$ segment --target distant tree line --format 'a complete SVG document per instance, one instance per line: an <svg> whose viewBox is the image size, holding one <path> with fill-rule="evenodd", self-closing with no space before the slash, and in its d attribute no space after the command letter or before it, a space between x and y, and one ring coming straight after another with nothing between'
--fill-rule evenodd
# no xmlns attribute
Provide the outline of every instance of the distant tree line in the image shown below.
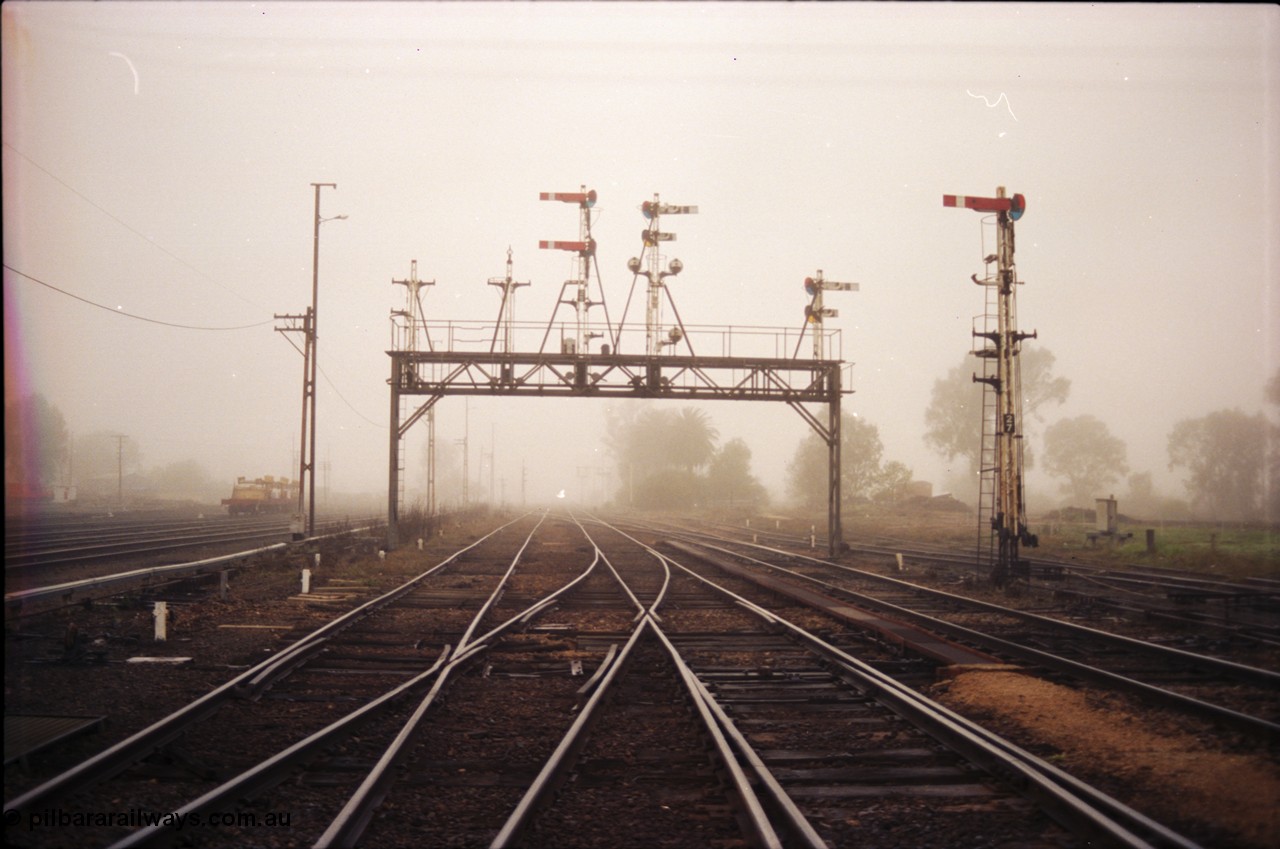
<svg viewBox="0 0 1280 849"><path fill-rule="evenodd" d="M62 412L39 393L5 399L5 478L7 499L36 500L53 498L60 488L74 488L79 498L98 498L110 500L120 495L212 501L230 493L227 482L215 480L196 460L183 460L143 470L141 451L136 441L128 436L107 431L101 431L73 437Z"/></svg>
<svg viewBox="0 0 1280 849"><path fill-rule="evenodd" d="M1184 471L1190 510L1196 515L1219 520L1280 520L1280 428L1262 413L1250 415L1234 408L1176 422L1167 439L1168 469ZM1129 472L1126 443L1111 434L1106 424L1090 414L1056 421L1043 432L1044 472L1061 481L1061 490L1074 506L1091 506L1094 498L1106 496ZM930 405L925 412L925 442L947 459L964 461L971 480L976 481L980 454L982 386L972 381L972 361L967 359L934 384ZM1038 347L1021 353L1024 433L1035 429L1049 403L1065 403L1070 391L1070 380L1053 375L1054 355ZM1147 471L1127 476L1129 498L1137 509L1155 509L1159 502ZM1268 405L1280 408L1280 374L1278 370L1265 387ZM1028 450L1025 462L1028 469L1034 459Z"/></svg>
<svg viewBox="0 0 1280 849"><path fill-rule="evenodd" d="M842 501L866 500L892 502L904 497L913 472L899 461L883 462L883 446L876 426L853 414L842 412L841 417L841 469L840 484ZM829 449L826 441L816 433L810 433L799 444L788 466L788 493L795 502L812 511L827 505L829 481Z"/></svg>
<svg viewBox="0 0 1280 849"><path fill-rule="evenodd" d="M719 445L719 432L703 409L689 407L673 410L633 403L610 405L605 414L606 425L605 444L616 464L617 480L616 500L619 504L647 509L729 506L760 507L767 503L767 492L751 472L751 450L740 438Z"/></svg>

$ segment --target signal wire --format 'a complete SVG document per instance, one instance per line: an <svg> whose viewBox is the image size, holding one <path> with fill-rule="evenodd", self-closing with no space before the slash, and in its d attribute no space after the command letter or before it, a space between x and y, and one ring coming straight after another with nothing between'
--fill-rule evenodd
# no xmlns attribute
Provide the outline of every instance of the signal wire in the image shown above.
<svg viewBox="0 0 1280 849"><path fill-rule="evenodd" d="M269 320L246 325L218 327L188 325L168 322L130 313L118 308L112 308L67 291L17 269L5 263L3 268L15 274L66 296L117 315L159 325L181 329L204 331L236 331L263 326L273 321Z"/></svg>
<svg viewBox="0 0 1280 849"><path fill-rule="evenodd" d="M3 147L7 148L71 192L130 232L136 235L169 257L220 288L234 295L241 300L255 306L262 306L226 286L165 248L121 219L19 150L7 141L0 141Z"/></svg>

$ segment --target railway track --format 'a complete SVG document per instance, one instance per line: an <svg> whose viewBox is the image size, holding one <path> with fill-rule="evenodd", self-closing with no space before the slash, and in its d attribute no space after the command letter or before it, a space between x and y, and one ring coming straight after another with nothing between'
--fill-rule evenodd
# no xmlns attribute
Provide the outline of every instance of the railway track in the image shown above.
<svg viewBox="0 0 1280 849"><path fill-rule="evenodd" d="M916 688L940 662L906 656L900 643L869 633L840 612L848 604L822 605L685 552L661 552L604 523L525 517L491 532L396 588L317 628L299 627L287 646L169 719L8 801L19 819L44 809L73 810L110 803L170 815L167 824L74 834L80 845L132 846L163 842L196 817L241 816L241 824L182 833L183 845L549 845L561 846L672 845L776 846L873 845L892 836L916 844L975 845L993 835L1017 845L1192 846L1196 844L923 697ZM68 833L21 833L23 846L67 845ZM286 829L264 831L262 817L289 811Z"/></svg>
<svg viewBox="0 0 1280 849"><path fill-rule="evenodd" d="M124 526L99 522L71 527L61 525L39 531L15 534L6 533L5 567L7 583L15 580L53 582L62 580L70 568L116 564L124 560L146 562L184 552L223 551L257 543L290 541L291 535L288 520L277 516L249 519L231 519L223 517L194 521L132 522ZM335 532L351 526L345 519L318 522L317 533L321 535Z"/></svg>
<svg viewBox="0 0 1280 849"><path fill-rule="evenodd" d="M1256 648L1262 656L1271 656L1280 646L1280 581L1258 578L1239 580L1217 579L1173 569L1146 567L1119 570L1078 561L1033 559L1033 575L1038 575L1032 598L1050 597L1077 616L1090 609L1113 618L1120 617L1135 623L1137 633L1151 633L1152 623L1169 631L1178 639L1235 656ZM973 555L959 554L942 546L902 542L893 545L864 543L849 546L848 553L888 564L905 563L918 575L925 572L936 574L935 583L950 576L953 587L975 579ZM668 523L650 524L650 529L693 541L706 538L715 544L729 540L814 556L826 543L820 539L811 548L808 536L715 523L707 526Z"/></svg>
<svg viewBox="0 0 1280 849"><path fill-rule="evenodd" d="M1088 626L911 584L905 581L762 546L717 546L700 536L698 546L682 549L731 570L754 569L759 579L773 585L778 575L796 594L814 590L865 609L876 610L1048 675L1051 679L1070 680L1134 695L1160 706L1201 717L1268 742L1280 741L1280 672L1113 633Z"/></svg>

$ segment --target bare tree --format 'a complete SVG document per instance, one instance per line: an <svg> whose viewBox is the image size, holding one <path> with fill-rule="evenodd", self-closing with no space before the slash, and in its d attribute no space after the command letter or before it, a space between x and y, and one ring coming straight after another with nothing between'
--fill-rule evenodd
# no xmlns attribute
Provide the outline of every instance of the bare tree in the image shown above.
<svg viewBox="0 0 1280 849"><path fill-rule="evenodd" d="M1237 409L1216 411L1198 419L1185 419L1175 425L1168 442L1169 469L1186 468L1189 476L1186 483L1193 505L1216 519L1255 519L1261 515L1269 423L1261 413L1250 416Z"/></svg>
<svg viewBox="0 0 1280 849"><path fill-rule="evenodd" d="M716 452L709 465L707 476L708 489L711 497L726 502L731 505L759 505L767 502L767 496L764 488L750 471L751 450L742 439L732 439Z"/></svg>
<svg viewBox="0 0 1280 849"><path fill-rule="evenodd" d="M1075 506L1088 506L1093 498L1102 497L1108 487L1121 480L1128 471L1126 459L1126 447L1123 441L1111 435L1105 423L1090 415L1061 420L1046 429L1044 440L1045 445L1044 462L1045 471L1052 476L1066 479L1061 488Z"/></svg>
<svg viewBox="0 0 1280 849"><path fill-rule="evenodd" d="M860 496L868 497L880 479L883 446L876 426L849 413L841 413L841 483L842 497L853 498ZM815 509L826 503L827 493L829 454L827 444L815 433L809 433L798 446L788 467L788 491L793 499L807 507Z"/></svg>
<svg viewBox="0 0 1280 849"><path fill-rule="evenodd" d="M975 371L973 358L967 358L934 383L931 402L925 413L925 443L950 461L958 457L967 460L969 473L977 475L981 441L983 386L972 381ZM1040 419L1045 405L1065 402L1070 393L1070 380L1052 374L1056 358L1047 348L1027 348L1019 355L1023 396L1023 414L1025 419Z"/></svg>

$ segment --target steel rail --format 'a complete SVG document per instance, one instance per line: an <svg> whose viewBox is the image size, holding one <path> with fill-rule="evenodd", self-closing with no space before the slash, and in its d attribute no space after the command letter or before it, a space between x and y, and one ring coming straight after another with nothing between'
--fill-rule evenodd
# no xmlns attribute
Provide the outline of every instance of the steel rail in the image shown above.
<svg viewBox="0 0 1280 849"><path fill-rule="evenodd" d="M355 791L313 845L317 847L352 847L358 843L378 807L386 797L393 780L393 770L408 752L410 742L427 713L447 684L452 672L487 649L490 641L527 620L534 609L545 610L549 604L589 577L599 561L599 550L581 574L549 596L541 599L477 639L469 639L498 597L537 528L536 526L517 553L508 569L486 603L475 615L458 646L436 678L431 688Z"/></svg>
<svg viewBox="0 0 1280 849"><path fill-rule="evenodd" d="M744 814L752 846L767 849L781 849L783 844L752 784L750 777L734 754L734 747L750 752L750 746L731 723L664 633L657 621L657 610L670 584L670 566L666 557L647 546L643 549L662 564L664 579L658 598L645 609L593 539L595 549L631 600L641 607L638 622L618 659L609 668L603 679L490 845L490 849L505 849L517 845L535 812L564 781L597 718L597 709L636 645L647 631L651 631L667 651L688 696L714 745ZM758 756L743 753L748 768L764 786L776 808L783 811L794 834L802 835L805 849L825 849L825 844L786 795Z"/></svg>
<svg viewBox="0 0 1280 849"><path fill-rule="evenodd" d="M625 537L643 550L660 559L664 568L664 583L658 598L645 612L647 618L654 619L654 630L677 664L688 672L688 679L693 685L693 697L703 703L725 736L730 740L767 796L772 808L782 820L789 839L788 844L813 849L825 849L826 844L781 785L771 771L705 685L687 665L657 622L657 609L670 586L672 561L663 554L630 536L620 529L596 519L600 523ZM766 612L762 616L767 626L774 624L775 618Z"/></svg>
<svg viewBox="0 0 1280 849"><path fill-rule="evenodd" d="M1128 648L1166 659L1174 658L1201 670L1264 686L1280 687L1280 671L1265 669L1158 644L1025 611L1018 610L924 586L888 576L880 575L818 558L756 544L741 542L735 544L765 551L781 556L801 560L918 594L972 607L987 612L998 614L1096 639L1111 640ZM700 543L705 546L734 556L746 556L720 546ZM782 568L772 564L763 564L776 568Z"/></svg>
<svg viewBox="0 0 1280 849"><path fill-rule="evenodd" d="M361 527L296 542L282 542L263 547L200 560L138 569L6 593L4 597L6 612L30 602L52 598L69 599L77 593L157 578L165 578L201 574L231 562L262 556L268 553L298 547L323 539L332 539L368 531L371 527Z"/></svg>
<svg viewBox="0 0 1280 849"><path fill-rule="evenodd" d="M1096 576L1166 590L1170 582L1177 582L1188 590L1235 592L1247 598L1274 598L1280 591L1280 581L1263 578L1243 578L1236 582L1173 568L1144 565L1134 565L1118 571L1113 566L1041 557L1028 558L1032 567L1059 569L1074 577ZM886 538L877 538L881 541L866 543L846 543L850 552L889 556L901 553L913 559L973 569L974 555L955 553L954 549ZM779 532L751 529L752 535L776 539L784 543L807 543L806 539ZM747 532L745 528L724 523L709 523L713 526L739 534ZM667 525L684 533L724 539L680 525ZM825 545L825 538L818 535L815 539L818 545Z"/></svg>
<svg viewBox="0 0 1280 849"><path fill-rule="evenodd" d="M789 834L799 841L796 845L812 849L821 849L827 845L813 827L764 762L701 679L695 679L699 692L736 748L760 780L774 808L788 825Z"/></svg>
<svg viewBox="0 0 1280 849"><path fill-rule="evenodd" d="M888 612L939 633L976 644L993 647L1009 655L1086 681L1129 693L1261 736L1265 739L1280 739L1280 723L1275 722L1147 683L1133 678L947 621L869 596L741 554L733 554L758 565L816 585L866 607ZM705 556L678 542L670 544L692 556ZM728 554L733 552L713 546L706 546ZM1095 632L1111 638L1108 632Z"/></svg>
<svg viewBox="0 0 1280 849"><path fill-rule="evenodd" d="M286 537L289 532L287 528L273 527L245 530L226 530L211 533L149 538L55 549L13 555L5 554L5 572L37 568L47 568L84 562L146 556L166 552L222 543L260 539L268 537ZM344 522L330 522L330 527L339 527L330 533L311 537L303 542L337 536L350 531L340 529ZM359 530L369 530L370 525Z"/></svg>
<svg viewBox="0 0 1280 849"><path fill-rule="evenodd" d="M154 844L194 813L204 812L223 804L251 797L265 789L279 783L292 768L319 754L355 730L357 725L432 678L445 664L451 647L446 645L433 665L389 691L375 698L343 717L243 772L161 818L159 823L141 828L110 845L108 849L125 849Z"/></svg>
<svg viewBox="0 0 1280 849"><path fill-rule="evenodd" d="M519 548L511 559L507 569L491 592L489 596L476 613L458 642L457 651L461 652L466 649L476 628L502 595L507 583L524 554L529 544L547 517L547 513L544 511Z"/></svg>
<svg viewBox="0 0 1280 849"><path fill-rule="evenodd" d="M180 808L164 819L170 825L160 824L140 829L113 845L112 849L149 844L159 839L189 814L207 810L218 804L253 794L275 783L292 766L311 757L334 742L373 712L381 709L438 674L443 675L451 668L465 663L487 647L483 639L470 642L468 647L455 650L446 645L434 665L384 694L371 700L346 716L251 768ZM295 643L267 664L253 677L242 683L239 691L256 697L262 690L298 666L326 645L328 638L339 632L342 628L317 637L315 633ZM514 523L513 521L498 528L416 578L415 582L438 570L464 553ZM438 693L441 688L438 677L432 693ZM506 625L514 623L519 617L513 617Z"/></svg>
<svg viewBox="0 0 1280 849"><path fill-rule="evenodd" d="M242 693L257 679L257 689L267 686L270 679L261 677L271 669L281 674L290 669L281 660L304 652L410 591L430 575L519 520L518 518L489 533L396 588L353 609L297 640L279 654L264 660L171 714L5 803L3 809L17 811L29 809L60 795L65 795L122 771L174 739L193 724L207 717L220 708L224 702Z"/></svg>
<svg viewBox="0 0 1280 849"><path fill-rule="evenodd" d="M993 774L1000 776L1041 806L1069 830L1108 845L1142 849L1200 849L1197 844L953 712L800 627L672 560L672 565L787 631L835 664L888 707Z"/></svg>
<svg viewBox="0 0 1280 849"><path fill-rule="evenodd" d="M994 774L1005 778L1015 787L1038 802L1069 830L1110 845L1142 849L1199 849L1199 845L1151 819L924 696L795 624L720 586L673 560L672 564L714 589L739 601L746 608L765 615L806 644L835 663L890 708Z"/></svg>
<svg viewBox="0 0 1280 849"><path fill-rule="evenodd" d="M786 845L804 847L808 849L826 849L827 845L817 833L748 742L736 728L705 686L689 667L677 649L659 626L653 625L654 632L667 650L706 726L711 733L721 760L729 771L737 794L745 806L751 833L757 845L780 848L783 844L747 774L748 770L754 775L787 823L796 842L790 840ZM741 753L745 768L734 754L735 748Z"/></svg>
<svg viewBox="0 0 1280 849"><path fill-rule="evenodd" d="M728 773L731 785L742 806L748 824L749 838L751 845L768 849L782 849L781 839L771 823L762 803L752 788L745 770L734 755L721 727L710 710L699 689L697 679L674 647L662 632L660 627L655 624L651 626L666 649L706 729L711 736L720 762Z"/></svg>
<svg viewBox="0 0 1280 849"><path fill-rule="evenodd" d="M520 845L521 837L537 808L547 800L561 784L586 741L589 730L598 719L598 708L626 663L635 647L652 623L648 617L642 617L635 625L628 639L596 686L569 728L490 844L490 849L500 849Z"/></svg>
<svg viewBox="0 0 1280 849"><path fill-rule="evenodd" d="M55 526L42 524L39 529L28 529L21 526L8 529L5 541L5 558L51 551L54 545L85 541L138 541L166 535L240 531L247 532L269 528L287 530L287 525L281 525L279 516L256 517L252 519L231 519L227 517L217 516L208 518L158 519L133 522L109 521Z"/></svg>
<svg viewBox="0 0 1280 849"><path fill-rule="evenodd" d="M632 631L622 649L618 652L616 644L611 647L599 669L576 693L580 697L587 692L591 694L571 725L490 844L490 849L505 849L516 844L536 811L565 780L598 717L598 708L650 624L645 606L638 599L578 519L573 519L593 546L597 560L603 562L630 601L637 609ZM663 560L664 580L659 599L664 595L671 575Z"/></svg>

